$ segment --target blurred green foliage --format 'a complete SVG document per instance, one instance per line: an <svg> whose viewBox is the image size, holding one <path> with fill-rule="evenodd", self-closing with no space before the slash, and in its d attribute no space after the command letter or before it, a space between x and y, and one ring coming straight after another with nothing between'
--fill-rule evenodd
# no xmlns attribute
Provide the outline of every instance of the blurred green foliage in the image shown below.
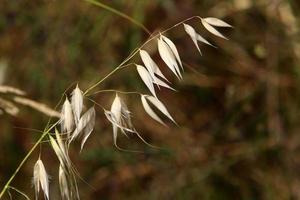
<svg viewBox="0 0 300 200"><path fill-rule="evenodd" d="M272 0L230 0L226 1L208 0L201 1L191 0L180 1L164 0L149 1L143 0L107 0L102 2L127 14L143 24L151 31L163 30L186 18L194 15L219 17L235 26L233 30L220 30L231 39L226 42L207 34L196 20L190 22L194 27L213 43L217 45L218 49L201 45L204 55L200 56L180 26L167 34L176 44L183 60L190 65L186 70L184 81L179 83L171 79L180 92L175 93L165 90L159 92L162 99L180 125L164 128L146 116L136 96L124 96L133 114L136 127L150 143L163 147L163 150L156 151L147 147L136 138L121 138L120 143L124 148L144 150L144 154L120 152L113 147L111 127L98 107L96 128L80 157L76 146L70 153L84 181L78 181L82 199L210 199L214 200L239 199L300 199L300 150L299 120L300 116L300 78L299 61L300 53L299 14L300 4L295 0L284 1ZM5 84L12 85L26 91L29 97L54 107L67 87L78 82L83 90L102 77L116 66L135 48L147 39L147 34L133 24L109 12L83 1L33 0L35 1L2 0L0 7L0 57L8 61L8 67ZM0 115L0 187L9 178L18 164L41 133L21 128L43 129L48 118L30 109L23 108L18 116ZM108 89L132 90L146 91L133 68L128 68L107 80L101 87ZM42 144L42 158L51 177L51 199L58 199L57 161L49 146ZM13 186L32 196L31 180L33 164L38 156L37 152L26 164L13 182ZM113 98L112 94L94 96L96 101L108 108ZM11 191L14 199L23 199L16 193ZM165 67L155 53L159 66ZM154 46L148 51L153 52L156 47Z"/></svg>

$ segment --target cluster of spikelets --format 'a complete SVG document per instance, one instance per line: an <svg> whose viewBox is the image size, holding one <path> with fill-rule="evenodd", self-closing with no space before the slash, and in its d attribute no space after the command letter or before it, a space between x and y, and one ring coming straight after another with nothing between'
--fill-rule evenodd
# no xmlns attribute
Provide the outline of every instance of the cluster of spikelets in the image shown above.
<svg viewBox="0 0 300 200"><path fill-rule="evenodd" d="M49 134L49 138L51 146L59 161L59 182L62 199L79 199L79 195L76 180L76 171L73 166L71 160L69 156L69 149L71 142L78 138L82 138L81 149L82 149L87 139L91 133L94 127L95 123L95 110L93 106L82 114L84 108L83 101L83 94L78 85L73 91L71 97L71 102L67 97L65 100L61 110L60 119L57 123L60 127L60 132L58 131L59 127L55 127L55 133ZM40 189L40 185L45 194L45 198L49 199L49 179L47 173L43 164L40 158L39 158L35 165L34 170L33 177L36 196L38 195Z"/></svg>
<svg viewBox="0 0 300 200"><path fill-rule="evenodd" d="M62 107L60 120L56 123L60 125L60 133L57 126L54 133L49 135L51 145L59 161L59 182L62 199L79 199L78 188L76 182L76 171L73 166L68 153L70 144L76 139L81 138L81 150L82 150L95 125L95 119L96 115L94 107L89 108L83 114L84 106L84 95L77 85L71 95L71 101L67 97ZM153 109L154 107L173 122L177 124L165 106L158 98L155 89L156 85L158 88L163 87L174 90L170 85L170 81L165 77L157 65L146 50L139 49L139 54L144 66L135 63L138 74L152 95L140 94L142 104L145 111L149 116L161 124L166 125ZM113 135L114 145L119 148L117 144L117 138L119 129L125 136L128 133L134 133L143 141L148 144L140 135L134 127L131 120L131 113L123 100L117 92L111 106L110 110L103 109L106 117L112 125L113 129ZM174 43L168 38L160 33L157 37L158 52L161 58L174 75L180 80L182 79L183 65L176 47ZM41 187L44 193L46 199L49 199L49 179L44 166L40 158L39 158L34 167L34 176L33 180L36 194L37 197ZM221 19L211 18L200 18L203 25L209 32L221 38L226 39L215 27L232 27ZM182 23L185 31L192 40L201 55L198 41L208 45L214 46L194 30L193 26Z"/></svg>

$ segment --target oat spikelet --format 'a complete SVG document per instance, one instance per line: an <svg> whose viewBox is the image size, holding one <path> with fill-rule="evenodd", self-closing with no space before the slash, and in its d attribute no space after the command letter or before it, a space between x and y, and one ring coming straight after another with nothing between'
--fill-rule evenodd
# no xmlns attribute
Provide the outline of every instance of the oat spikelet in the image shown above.
<svg viewBox="0 0 300 200"><path fill-rule="evenodd" d="M89 121L86 125L84 129L84 133L83 138L81 142L81 150L82 150L85 143L92 132L94 128L95 124L96 113L94 107L92 107L89 111L88 116L89 114Z"/></svg>
<svg viewBox="0 0 300 200"><path fill-rule="evenodd" d="M144 50L140 50L139 53L142 60L149 73L150 77L151 76L153 82L155 75L154 76L155 72L154 73L155 69L153 63L154 63L149 54Z"/></svg>
<svg viewBox="0 0 300 200"><path fill-rule="evenodd" d="M199 41L203 43L207 44L211 46L213 46L212 44L207 41L207 40L197 33L193 27L187 24L182 24L184 25L184 29L187 34L189 35L196 47L200 54L202 55L202 53L198 44L198 40Z"/></svg>
<svg viewBox="0 0 300 200"><path fill-rule="evenodd" d="M154 82L157 86L161 86L167 88L171 90L176 91L176 90L166 83L160 79L156 77L154 77L154 81L153 84Z"/></svg>
<svg viewBox="0 0 300 200"><path fill-rule="evenodd" d="M73 90L71 98L71 103L74 115L74 119L76 124L78 124L83 107L83 95L81 90L79 89L78 84L74 90Z"/></svg>
<svg viewBox="0 0 300 200"><path fill-rule="evenodd" d="M156 94L153 83L153 79L148 71L144 67L140 65L136 65L136 68L139 75L144 83L150 91L152 94L152 95L156 96Z"/></svg>
<svg viewBox="0 0 300 200"><path fill-rule="evenodd" d="M54 110L50 108L46 105L35 101L27 98L21 97L14 97L13 100L17 103L26 106L30 107L49 116L52 117L60 117L60 114Z"/></svg>
<svg viewBox="0 0 300 200"><path fill-rule="evenodd" d="M96 115L94 107L91 107L90 109L83 114L78 123L76 128L72 134L71 138L69 141L69 143L76 139L78 137L79 137L82 132L83 132L83 138L81 144L81 151L86 141L93 130L95 123L95 119Z"/></svg>
<svg viewBox="0 0 300 200"><path fill-rule="evenodd" d="M161 35L161 39L166 43L171 50L177 61L183 70L183 67L180 56L179 55L179 54L175 45L170 39L165 36Z"/></svg>
<svg viewBox="0 0 300 200"><path fill-rule="evenodd" d="M61 126L62 132L72 133L70 132L73 130L74 124L74 119L73 114L72 107L67 97L63 105L61 113Z"/></svg>
<svg viewBox="0 0 300 200"><path fill-rule="evenodd" d="M70 192L68 184L67 176L66 173L61 165L59 167L59 185L62 199L64 200L68 200L72 199L70 197Z"/></svg>
<svg viewBox="0 0 300 200"><path fill-rule="evenodd" d="M204 18L203 20L210 24L210 25L220 27L227 27L231 28L233 27L229 24L225 22L224 21L217 18L211 17L206 17L208 18Z"/></svg>
<svg viewBox="0 0 300 200"><path fill-rule="evenodd" d="M140 56L145 66L154 80L155 84L157 82L155 81L157 78L156 76L157 76L165 80L165 81L169 82L167 78L164 76L159 68L148 53L148 52L144 50L139 50Z"/></svg>
<svg viewBox="0 0 300 200"><path fill-rule="evenodd" d="M111 121L113 128L113 138L115 146L119 146L117 144L118 125L120 121L121 115L121 101L117 93L116 96L111 106L110 114L107 110L105 113L106 117Z"/></svg>
<svg viewBox="0 0 300 200"><path fill-rule="evenodd" d="M62 198L62 199L73 200L79 199L78 187L77 186L76 179L75 170L73 167L67 151L66 145L63 142L60 135L56 129L55 136L56 134L56 140L51 136L49 136L51 144L52 147L60 163L59 172L59 181Z"/></svg>
<svg viewBox="0 0 300 200"><path fill-rule="evenodd" d="M36 199L38 199L38 195L40 190L40 184L45 196L45 198L49 200L49 178L46 171L42 161L39 158L34 167L33 177L33 181L35 189Z"/></svg>
<svg viewBox="0 0 300 200"><path fill-rule="evenodd" d="M158 44L158 49L160 56L165 63L169 68L176 76L178 79L182 79L181 71L180 70L177 62L179 62L177 56L176 56L178 53L176 49L176 53L174 52L176 47L173 43L170 43L170 40L163 36L162 36L157 40ZM168 46L171 44L173 44L174 45ZM170 47L172 46L173 48ZM180 62L181 64L181 61Z"/></svg>
<svg viewBox="0 0 300 200"><path fill-rule="evenodd" d="M61 132L60 134L56 128L55 130L56 142L53 137L50 136L50 141L53 149L58 157L60 157L61 164L65 166L68 168L72 169L72 165L71 160L68 153L68 147L61 137Z"/></svg>
<svg viewBox="0 0 300 200"><path fill-rule="evenodd" d="M156 114L149 105L147 101L152 102L150 103L154 106L162 113L172 121L176 124L177 124L176 122L170 114L167 109L161 101L156 98L152 96L146 95L141 95L141 98L142 104L147 114L155 120L164 125L166 125Z"/></svg>
<svg viewBox="0 0 300 200"><path fill-rule="evenodd" d="M229 39L222 34L215 28L213 27L232 27L232 26L221 20L216 18L212 18L211 17L207 18L201 18L201 22L205 29L214 35L227 40Z"/></svg>
<svg viewBox="0 0 300 200"><path fill-rule="evenodd" d="M106 110L105 109L105 114L108 120L112 123L113 129L113 135L114 145L118 148L117 142L118 130L120 129L122 133L126 136L127 136L126 132L137 133L134 128L131 121L131 113L128 109L126 105L122 99L116 94L115 98L111 106L111 107L110 111Z"/></svg>
<svg viewBox="0 0 300 200"><path fill-rule="evenodd" d="M55 134L57 142L58 145L62 152L65 156L66 157L68 157L68 154L67 156L68 152L67 149L66 144L61 137L61 135L57 129L55 127Z"/></svg>
<svg viewBox="0 0 300 200"><path fill-rule="evenodd" d="M160 118L152 109L149 105L146 99L146 96L145 95L141 95L141 98L142 104L144 108L144 109L148 115L152 118L165 126L167 125L160 119Z"/></svg>
<svg viewBox="0 0 300 200"><path fill-rule="evenodd" d="M147 70L141 69L142 66L141 65L137 65L137 70L139 74L143 81L149 89L154 96L154 92L153 84L155 84L159 87L160 86L173 90L176 90L174 89L165 82L169 82L167 78L163 75L156 63L154 62L146 50L140 50L139 53L142 60ZM148 70L148 74L147 72Z"/></svg>
<svg viewBox="0 0 300 200"><path fill-rule="evenodd" d="M61 145L60 137L56 140L58 140L58 142L51 136L49 136L51 145L61 165L63 166L64 170L71 170L72 168L71 162L69 157L65 149L60 147Z"/></svg>

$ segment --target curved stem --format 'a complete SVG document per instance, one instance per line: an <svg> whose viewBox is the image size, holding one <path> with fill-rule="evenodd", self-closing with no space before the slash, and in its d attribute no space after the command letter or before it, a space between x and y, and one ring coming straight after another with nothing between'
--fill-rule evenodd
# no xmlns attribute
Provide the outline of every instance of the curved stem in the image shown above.
<svg viewBox="0 0 300 200"><path fill-rule="evenodd" d="M92 4L100 7L124 18L128 20L139 27L143 29L146 33L150 35L151 33L145 26L131 17L111 7L107 5L97 1L93 0L83 0L86 1Z"/></svg>
<svg viewBox="0 0 300 200"><path fill-rule="evenodd" d="M114 92L122 94L130 94L143 95L142 93L134 91L128 91L114 90L113 89L111 90L107 89L109 90L102 90L97 92L97 93L108 92Z"/></svg>
<svg viewBox="0 0 300 200"><path fill-rule="evenodd" d="M110 89L104 89L106 90L101 90L97 91L92 94L88 95L90 96L91 95L95 95L101 93L106 93L113 92L123 94L134 94L141 95L143 94L135 91L125 91Z"/></svg>
<svg viewBox="0 0 300 200"><path fill-rule="evenodd" d="M28 159L33 152L36 148L42 141L47 134L48 136L49 131L56 126L58 122L56 122L46 131L45 131L33 146L26 155L21 162L13 174L7 182L3 188L0 194L0 199L1 199L9 187L10 184L13 180L16 175L20 170L24 164Z"/></svg>
<svg viewBox="0 0 300 200"><path fill-rule="evenodd" d="M99 2L97 2L93 0L84 0L86 1L93 4L103 8L116 14L130 21L140 27L144 30L150 35L148 40L142 44L139 48L137 48L129 54L129 56L114 69L100 80L91 86L85 91L83 95L85 96L93 89L119 70L126 66L131 64L132 63L125 65L125 64L138 53L141 48L142 48L155 38L159 36L159 35L168 31L184 23L185 22L195 18L199 18L202 19L198 16L193 16L182 21L167 29L156 34L150 34L150 32L141 24L132 18L127 15L108 6ZM7 182L3 188L0 194L0 200L10 186L10 184L13 180L24 164L36 148L42 141L46 135L48 135L50 130L54 128L58 123L60 121L57 121L57 122L47 129L36 142L23 159L13 174Z"/></svg>
<svg viewBox="0 0 300 200"><path fill-rule="evenodd" d="M8 186L8 188L13 190L20 194L21 195L28 200L30 200L30 198L23 192L14 187L10 186Z"/></svg>
<svg viewBox="0 0 300 200"><path fill-rule="evenodd" d="M122 66L120 65L117 67L109 73L103 78L94 84L86 90L83 94L83 96L86 96L86 94L89 94L87 93L96 87L109 77L119 70Z"/></svg>
<svg viewBox="0 0 300 200"><path fill-rule="evenodd" d="M200 18L201 20L201 17L197 16L192 16L176 24L171 27L168 28L163 31L160 32L156 34L151 34L151 35L140 47L135 49L135 50L131 52L127 58L113 70L109 73L103 78L88 88L83 94L84 96L88 94L88 92L95 88L96 87L120 69L128 65L124 65L139 52L139 50L149 43L149 42L158 37L163 33L164 33L182 24L187 21L189 21L195 18ZM89 1L91 0L87 0L85 1ZM128 64L129 65L132 63Z"/></svg>

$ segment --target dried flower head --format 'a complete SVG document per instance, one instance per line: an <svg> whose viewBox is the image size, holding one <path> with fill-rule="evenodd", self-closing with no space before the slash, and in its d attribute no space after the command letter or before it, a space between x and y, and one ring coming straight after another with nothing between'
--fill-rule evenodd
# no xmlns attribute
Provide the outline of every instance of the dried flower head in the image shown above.
<svg viewBox="0 0 300 200"><path fill-rule="evenodd" d="M74 119L73 114L72 107L68 99L69 98L66 98L62 108L61 115L61 120L60 118L62 132L72 133L70 132L73 130L74 124Z"/></svg>
<svg viewBox="0 0 300 200"><path fill-rule="evenodd" d="M159 39L157 40L158 44L158 50L160 55L162 59L169 68L180 81L183 78L179 67L178 64L182 67L182 63L178 53L177 49L172 41L166 37L162 35L161 35Z"/></svg>
<svg viewBox="0 0 300 200"><path fill-rule="evenodd" d="M70 197L70 193L69 189L67 176L64 169L63 168L61 164L59 167L59 185L62 199L70 200L71 199Z"/></svg>
<svg viewBox="0 0 300 200"><path fill-rule="evenodd" d="M111 110L109 111L105 110L105 114L108 120L112 123L113 129L113 137L115 146L118 147L117 143L117 139L118 129L120 129L123 134L127 136L126 132L130 132L134 133L135 131L131 121L131 113L128 109L126 105L122 99L120 98L118 94L116 94L115 98L111 106Z"/></svg>
<svg viewBox="0 0 300 200"><path fill-rule="evenodd" d="M162 124L166 126L166 125L160 118L153 110L150 106L148 102L148 101L166 116L176 124L177 124L164 105L161 101L156 98L152 96L146 95L141 95L141 98L142 104L147 114L152 118Z"/></svg>
<svg viewBox="0 0 300 200"><path fill-rule="evenodd" d="M77 138L82 135L81 149L81 151L86 141L92 132L94 128L95 123L96 113L94 107L92 107L84 113L78 122L76 128L72 134L71 139L70 137L69 143L76 139Z"/></svg>
<svg viewBox="0 0 300 200"><path fill-rule="evenodd" d="M42 161L39 159L38 159L34 167L33 176L33 182L35 189L36 199L38 199L38 195L40 190L40 184L45 196L45 198L49 200L49 178L46 171Z"/></svg>
<svg viewBox="0 0 300 200"><path fill-rule="evenodd" d="M138 52L144 65L135 64L138 73L142 80L149 90L152 95L148 95L137 93L141 95L141 103L146 113L153 119L166 126L166 125L156 112L159 111L161 116L164 116L177 125L176 122L169 112L164 104L159 99L155 89L162 87L175 90L171 85L171 82L167 79L158 66L151 57L147 51L140 49L136 49L124 62L102 79L88 89L83 93L78 86L72 91L71 98L71 103L66 96L60 115L60 120L49 128L40 139L39 142L48 134L50 143L59 161L59 185L62 199L70 200L79 199L79 194L76 179L77 172L73 166L70 158L68 152L71 142L80 137L82 138L81 143L81 151L95 126L96 113L94 107L89 108L87 111L83 112L84 108L84 100L83 96L102 82L122 67ZM131 120L131 113L125 103L120 96L116 94L109 111L104 109L104 114L111 123L113 128L113 137L114 145L119 148L117 144L118 131L120 130L124 135L128 137L127 133L134 133L147 145L152 146L145 141L134 127ZM155 36L150 38L141 48L149 41L157 38L158 52L162 60L178 79L182 81L184 68L178 51L174 43L167 37L160 33ZM33 182L35 189L35 194L37 199L41 187L45 195L45 199L49 199L49 178L42 161L39 158L34 167L33 174ZM205 29L214 35L224 39L228 39L218 31L215 27L233 27L220 19L210 17L206 18L196 17L201 19L201 22ZM176 25L182 24L186 33L192 40L198 51L201 52L198 42L201 42L211 46L214 46L200 35L196 31L192 26L184 23L188 19ZM30 106L51 116L57 116L58 113L41 104L22 97L17 97L12 100L17 103ZM13 103L4 99L0 98L0 108L6 107L11 109L3 109L12 114L17 112ZM13 88L0 85L0 93L11 93L17 95L24 95L23 91ZM55 137L49 132L60 123L62 134L55 128ZM63 139L62 135L68 135ZM0 76L0 84L2 83ZM130 92L135 94L138 92Z"/></svg>
<svg viewBox="0 0 300 200"><path fill-rule="evenodd" d="M219 19L211 17L207 17L209 18L201 18L201 22L202 24L208 31L216 36L217 36L224 39L228 40L228 38L226 37L214 28L215 27L232 27L232 26L225 22Z"/></svg>
<svg viewBox="0 0 300 200"><path fill-rule="evenodd" d="M74 90L73 90L71 98L71 103L73 111L75 122L77 124L78 124L83 107L83 98L82 91L79 89L78 84Z"/></svg>

